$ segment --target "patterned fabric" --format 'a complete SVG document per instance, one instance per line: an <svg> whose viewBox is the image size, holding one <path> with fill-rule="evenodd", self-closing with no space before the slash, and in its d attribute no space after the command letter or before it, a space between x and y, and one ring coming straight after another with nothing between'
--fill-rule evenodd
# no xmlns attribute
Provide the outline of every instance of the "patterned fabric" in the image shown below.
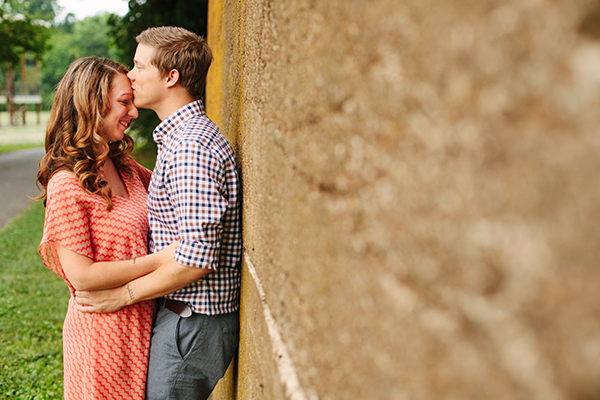
<svg viewBox="0 0 600 400"><path fill-rule="evenodd" d="M55 243L95 261L112 261L139 257L147 254L147 240L148 224L146 212L146 190L151 172L136 164L134 176L123 175L130 199L113 196L113 208L109 213L106 209L106 202L100 196L87 194L80 186L76 177L69 173L59 173L52 177L48 185L44 232L39 251L45 265L64 279L71 293L63 329L64 375L64 385L65 399L144 399L150 339L155 301L146 301L109 314L82 313L76 310L73 297L74 289L66 277L57 255Z"/></svg>
<svg viewBox="0 0 600 400"><path fill-rule="evenodd" d="M150 251L160 250L176 240L180 242L174 259L184 266L214 270L201 280L165 297L186 302L198 313L210 315L229 313L237 311L239 307L241 237L240 207L238 193L238 179L233 150L214 123L206 117L201 101L195 101L183 107L161 123L154 131L154 138L158 148L157 162L152 177L148 194L148 209L151 236Z"/></svg>

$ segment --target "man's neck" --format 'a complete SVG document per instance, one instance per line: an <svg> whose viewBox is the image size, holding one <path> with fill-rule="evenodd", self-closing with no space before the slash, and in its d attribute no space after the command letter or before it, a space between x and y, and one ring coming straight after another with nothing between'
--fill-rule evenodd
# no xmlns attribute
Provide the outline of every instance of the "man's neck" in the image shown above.
<svg viewBox="0 0 600 400"><path fill-rule="evenodd" d="M161 121L163 121L175 112L186 105L200 99L190 96L186 91L184 92L174 93L163 101L160 106L156 107L154 110Z"/></svg>

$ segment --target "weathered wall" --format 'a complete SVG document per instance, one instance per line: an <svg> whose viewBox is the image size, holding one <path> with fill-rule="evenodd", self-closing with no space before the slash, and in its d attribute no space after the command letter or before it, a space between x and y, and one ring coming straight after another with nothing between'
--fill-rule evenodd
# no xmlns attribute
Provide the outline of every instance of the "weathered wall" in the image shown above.
<svg viewBox="0 0 600 400"><path fill-rule="evenodd" d="M596 0L462 0L281 0L211 1L209 40L217 56L207 91L209 114L217 121L238 152L244 195L244 265L241 345L232 399L600 399L600 25L600 3Z"/></svg>

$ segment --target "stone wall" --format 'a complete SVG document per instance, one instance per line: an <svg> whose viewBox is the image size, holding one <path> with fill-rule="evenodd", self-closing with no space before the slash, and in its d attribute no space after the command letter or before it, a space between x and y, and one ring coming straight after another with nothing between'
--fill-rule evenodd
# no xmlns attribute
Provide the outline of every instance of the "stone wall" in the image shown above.
<svg viewBox="0 0 600 400"><path fill-rule="evenodd" d="M596 0L371 0L245 0L211 0L208 37L216 57L207 88L207 110L236 148L243 185L244 257L240 354L229 383L223 382L214 397L245 399L397 399L600 399L600 2Z"/></svg>

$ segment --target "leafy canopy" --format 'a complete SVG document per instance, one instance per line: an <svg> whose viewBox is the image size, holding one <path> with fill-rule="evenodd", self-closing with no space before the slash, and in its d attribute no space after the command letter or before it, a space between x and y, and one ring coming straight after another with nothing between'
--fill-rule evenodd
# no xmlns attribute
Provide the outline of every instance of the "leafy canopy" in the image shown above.
<svg viewBox="0 0 600 400"><path fill-rule="evenodd" d="M52 5L56 0L35 0L27 1L11 0L13 1L0 0L0 65L14 65L18 63L24 53L32 53L38 60L47 48L47 43L51 33L49 27L52 24L48 21L54 19L54 12Z"/></svg>

